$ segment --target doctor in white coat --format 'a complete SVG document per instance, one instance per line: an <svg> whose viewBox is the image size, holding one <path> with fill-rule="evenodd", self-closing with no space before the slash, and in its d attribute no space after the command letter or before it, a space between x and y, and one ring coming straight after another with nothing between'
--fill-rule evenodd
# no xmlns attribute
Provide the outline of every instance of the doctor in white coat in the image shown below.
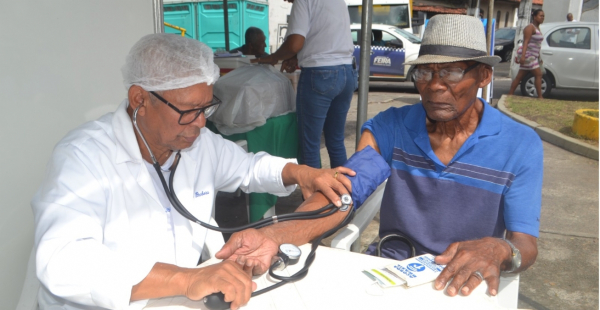
<svg viewBox="0 0 600 310"><path fill-rule="evenodd" d="M161 172L168 181L171 166L177 153L182 154L174 181L174 188L183 205L198 219L207 222L211 219L215 194L219 191L233 191L239 187L248 192L268 192L279 195L288 195L299 183L306 198L318 190L339 207L339 195L347 193L351 185L343 174L354 175L350 169L320 170L297 165L295 160L275 157L262 152L255 154L244 152L241 148L204 128L206 117L219 103L213 96L212 88L219 75L219 69L213 62L212 50L200 42L170 34L152 34L144 37L133 46L122 69L127 96L117 110L73 130L56 145L45 178L32 203L36 226L35 234L37 275L42 284L38 297L40 309L142 309L150 298L183 295L196 301L209 294L222 291L233 310L246 303L255 287L251 280L252 258L244 262L244 244L237 235L235 245L220 256L236 258L205 268L196 268L207 238L207 229L190 222L172 208L153 166L149 148L161 167ZM133 125L134 112L144 141ZM253 244L254 255L259 252Z"/></svg>

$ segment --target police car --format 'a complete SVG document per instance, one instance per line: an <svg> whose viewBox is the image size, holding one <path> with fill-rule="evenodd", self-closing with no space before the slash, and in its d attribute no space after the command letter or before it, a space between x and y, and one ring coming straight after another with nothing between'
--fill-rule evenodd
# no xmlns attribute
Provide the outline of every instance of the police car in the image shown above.
<svg viewBox="0 0 600 310"><path fill-rule="evenodd" d="M404 62L415 60L417 58L421 42L420 38L407 31L391 25L372 24L371 43L370 74L370 81L386 80L389 81L411 81L412 77L412 67L403 65ZM354 56L359 64L360 55L361 24L353 24L350 26L354 45Z"/></svg>

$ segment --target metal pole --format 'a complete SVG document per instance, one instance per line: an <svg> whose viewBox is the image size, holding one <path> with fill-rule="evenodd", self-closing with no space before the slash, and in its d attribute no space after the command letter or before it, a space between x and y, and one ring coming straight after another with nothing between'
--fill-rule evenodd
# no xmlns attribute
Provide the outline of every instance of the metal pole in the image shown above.
<svg viewBox="0 0 600 310"><path fill-rule="evenodd" d="M153 0L153 4L154 26L154 32L157 33L164 33L164 26L163 5L163 1L161 0Z"/></svg>
<svg viewBox="0 0 600 310"><path fill-rule="evenodd" d="M225 41L225 50L228 51L230 50L229 39L229 32L228 13L228 0L223 0L224 23Z"/></svg>
<svg viewBox="0 0 600 310"><path fill-rule="evenodd" d="M489 0L488 10L487 27L486 42L488 55L491 55L493 46L492 41L493 22L494 0ZM488 88L489 88L491 84L487 84L483 89L483 96L486 101L491 104L491 99L489 95L488 97Z"/></svg>
<svg viewBox="0 0 600 310"><path fill-rule="evenodd" d="M369 88L370 60L372 52L371 49L371 35L372 13L372 0L363 0L362 6L361 29L361 49L360 54L359 77L358 100L357 108L356 137L356 144L357 146L361 136L361 128L366 120L367 116L368 94Z"/></svg>

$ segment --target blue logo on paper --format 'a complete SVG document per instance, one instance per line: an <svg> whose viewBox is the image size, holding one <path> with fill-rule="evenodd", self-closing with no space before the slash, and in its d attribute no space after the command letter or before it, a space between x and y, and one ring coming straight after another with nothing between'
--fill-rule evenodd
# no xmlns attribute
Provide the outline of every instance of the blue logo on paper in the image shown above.
<svg viewBox="0 0 600 310"><path fill-rule="evenodd" d="M207 191L201 191L200 193L196 191L194 195L195 199L196 198L209 194L209 192Z"/></svg>
<svg viewBox="0 0 600 310"><path fill-rule="evenodd" d="M412 264L408 264L407 269L408 269L414 272L420 272L425 270L425 266L419 263L410 263Z"/></svg>

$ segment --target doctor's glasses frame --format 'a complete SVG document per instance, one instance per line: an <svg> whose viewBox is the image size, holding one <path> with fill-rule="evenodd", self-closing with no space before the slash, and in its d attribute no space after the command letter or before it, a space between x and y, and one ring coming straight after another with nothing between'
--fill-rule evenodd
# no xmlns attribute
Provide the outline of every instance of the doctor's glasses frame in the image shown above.
<svg viewBox="0 0 600 310"><path fill-rule="evenodd" d="M164 103L181 115L178 121L179 125L186 125L191 123L197 119L203 112L206 118L210 117L216 110L221 101L220 99L213 95L213 98L210 104L204 107L194 109L186 110L180 110L172 104L162 97L153 91L150 91L151 94Z"/></svg>

